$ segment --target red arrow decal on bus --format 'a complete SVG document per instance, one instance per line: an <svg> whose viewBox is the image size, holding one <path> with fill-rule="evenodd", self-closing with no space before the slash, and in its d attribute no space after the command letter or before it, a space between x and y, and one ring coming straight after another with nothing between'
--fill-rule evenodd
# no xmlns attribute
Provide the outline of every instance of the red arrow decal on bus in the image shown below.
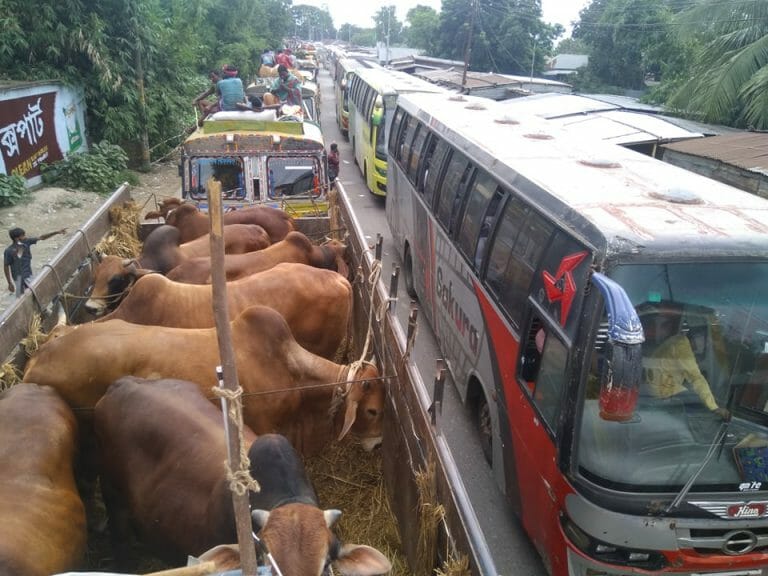
<svg viewBox="0 0 768 576"><path fill-rule="evenodd" d="M552 303L559 301L561 306L560 323L564 326L568 316L576 291L576 286L574 281L572 272L588 254L587 250L566 256L562 259L554 276L545 270L543 273L544 285L549 302Z"/></svg>

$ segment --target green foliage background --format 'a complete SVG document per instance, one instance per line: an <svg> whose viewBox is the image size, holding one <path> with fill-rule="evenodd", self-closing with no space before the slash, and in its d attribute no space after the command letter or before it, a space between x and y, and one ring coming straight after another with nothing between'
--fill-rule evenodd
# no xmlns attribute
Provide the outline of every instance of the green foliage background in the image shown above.
<svg viewBox="0 0 768 576"><path fill-rule="evenodd" d="M87 110L87 130L91 141L119 144L129 151L136 150L146 127L154 157L161 156L176 145L194 121L193 97L208 86L207 72L226 63L237 64L245 81L256 71L262 49L279 47L294 25L289 0L36 0L0 0L0 80L15 81L58 80L70 85L84 87ZM142 122L137 71L141 63L148 118Z"/></svg>

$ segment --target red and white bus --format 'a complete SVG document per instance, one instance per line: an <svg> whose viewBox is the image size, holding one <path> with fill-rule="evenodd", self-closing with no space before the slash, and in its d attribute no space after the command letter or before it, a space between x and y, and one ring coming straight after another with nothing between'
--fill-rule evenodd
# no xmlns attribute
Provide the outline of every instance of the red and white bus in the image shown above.
<svg viewBox="0 0 768 576"><path fill-rule="evenodd" d="M757 576L768 562L768 201L634 152L605 143L580 141L533 117L514 117L490 100L445 94L406 94L399 97L388 140L389 182L386 208L389 225L402 256L406 284L432 326L459 394L476 416L482 444L497 481L553 576L656 574Z"/></svg>

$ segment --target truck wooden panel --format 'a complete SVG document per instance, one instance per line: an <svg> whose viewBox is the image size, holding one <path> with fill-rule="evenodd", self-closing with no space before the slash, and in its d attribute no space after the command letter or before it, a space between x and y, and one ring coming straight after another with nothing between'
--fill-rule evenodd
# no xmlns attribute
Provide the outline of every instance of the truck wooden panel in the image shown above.
<svg viewBox="0 0 768 576"><path fill-rule="evenodd" d="M50 303L60 294L83 294L90 281L89 258L93 249L110 229L109 209L131 199L128 184L122 184L85 224L81 226L52 261L41 267L40 271L34 276L31 288L27 291L8 308L0 319L0 357L8 360L17 354L16 349L20 341L28 335L30 324L35 314L50 311ZM73 312L79 303L76 299L64 299L68 314ZM56 319L43 314L43 330L47 330L54 324Z"/></svg>
<svg viewBox="0 0 768 576"><path fill-rule="evenodd" d="M351 269L355 271L354 289L355 295L355 350L362 350L368 331L369 316L372 306L374 314L370 348L377 351L377 360L381 373L388 378L388 399L384 435L384 473L390 505L397 519L402 548L412 569L420 567L430 573L432 568L441 566L446 561L467 556L472 574L498 574L485 540L444 437L440 430L440 406L435 404L415 365L406 355L406 335L394 314L388 307L390 277L383 273L372 290L368 282L373 270L375 259L362 231L343 194L339 194L340 218L347 228ZM419 509L419 489L416 477L418 473L430 474L435 504L444 507L444 515L437 528L434 564L427 565L418 544L422 538L423 521ZM434 465L434 474L428 473ZM441 398L439 391L434 397Z"/></svg>

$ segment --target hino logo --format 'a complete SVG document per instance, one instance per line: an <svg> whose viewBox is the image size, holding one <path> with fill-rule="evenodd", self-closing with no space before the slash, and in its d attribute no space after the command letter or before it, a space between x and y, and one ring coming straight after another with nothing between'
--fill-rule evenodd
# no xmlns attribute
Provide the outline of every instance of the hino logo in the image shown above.
<svg viewBox="0 0 768 576"><path fill-rule="evenodd" d="M766 514L766 505L762 503L749 503L745 504L728 506L728 516L732 518L759 518Z"/></svg>

